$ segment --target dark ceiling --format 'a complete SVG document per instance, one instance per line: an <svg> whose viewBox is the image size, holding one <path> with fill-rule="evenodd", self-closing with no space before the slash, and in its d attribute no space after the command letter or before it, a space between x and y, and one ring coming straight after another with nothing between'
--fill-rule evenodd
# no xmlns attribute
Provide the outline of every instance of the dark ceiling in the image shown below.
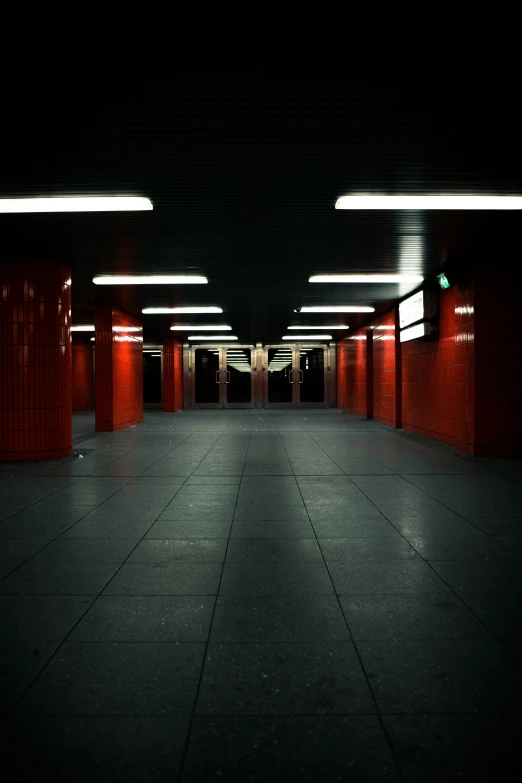
<svg viewBox="0 0 522 783"><path fill-rule="evenodd" d="M141 318L141 307L210 304L224 307L224 316L184 316L193 323L228 322L242 342L278 342L289 324L361 323L365 316L298 316L293 309L310 304L371 304L381 311L409 289L396 286L310 285L310 274L333 272L420 272L430 279L443 268L463 268L473 260L489 260L497 266L512 262L522 219L518 213L354 213L334 210L336 197L352 192L520 193L522 185L517 90L518 48L511 44L507 22L501 36L492 25L423 24L416 28L358 25L347 18L286 18L244 14L113 25L100 20L66 32L47 19L20 34L17 27L3 54L4 75L0 196L124 193L150 196L154 212L55 216L0 216L0 253L4 259L38 258L68 263L73 269L73 322L92 322L94 304L111 303ZM209 277L208 286L152 287L95 287L92 275L110 273L197 273ZM164 339L175 317L148 315L143 316L146 342Z"/></svg>

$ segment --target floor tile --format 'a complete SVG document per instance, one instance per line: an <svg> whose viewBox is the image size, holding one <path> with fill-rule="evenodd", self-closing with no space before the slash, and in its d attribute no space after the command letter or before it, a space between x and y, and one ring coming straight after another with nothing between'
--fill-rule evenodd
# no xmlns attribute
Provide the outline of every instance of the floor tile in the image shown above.
<svg viewBox="0 0 522 783"><path fill-rule="evenodd" d="M52 542L34 557L32 562L36 563L53 562L84 562L122 563L132 551L136 545L135 539L75 539L62 537Z"/></svg>
<svg viewBox="0 0 522 783"><path fill-rule="evenodd" d="M316 593L326 594L333 593L333 587L324 562L292 561L285 562L259 562L254 569L251 562L225 562L220 589L220 595L250 595Z"/></svg>
<svg viewBox="0 0 522 783"><path fill-rule="evenodd" d="M1 595L0 600L0 635L4 640L37 641L62 641L91 605L96 596L46 595Z"/></svg>
<svg viewBox="0 0 522 783"><path fill-rule="evenodd" d="M485 590L475 593L467 592L462 596L465 603L477 617L495 637L500 639L511 638L522 638L522 625L521 596L520 592Z"/></svg>
<svg viewBox="0 0 522 783"><path fill-rule="evenodd" d="M500 645L494 640L434 640L430 641L414 641L356 642L371 687L382 713L463 713L494 710L503 699L507 683L504 678L503 654Z"/></svg>
<svg viewBox="0 0 522 783"><path fill-rule="evenodd" d="M86 518L68 529L63 535L64 538L87 538L110 539L136 539L136 543L149 529L153 523L149 520L132 520L126 519L121 516L109 516L104 519L90 519Z"/></svg>
<svg viewBox="0 0 522 783"><path fill-rule="evenodd" d="M95 595L101 592L119 568L119 563L107 562L43 562L37 563L33 560L19 567L17 570L0 582L0 594L41 595L47 594L54 595Z"/></svg>
<svg viewBox="0 0 522 783"><path fill-rule="evenodd" d="M325 717L318 719L304 717L284 718L196 718L191 732L187 757L181 779L182 783L217 779L237 783L240 779L253 783L268 783L272 781L299 781L303 783L336 783L347 778L347 769L351 780L361 783L399 783L394 762L382 731L376 718L371 716ZM238 778L238 759L241 759L241 772Z"/></svg>
<svg viewBox="0 0 522 783"><path fill-rule="evenodd" d="M149 529L145 537L147 539L166 539L205 538L209 539L220 538L228 538L232 524L231 519L223 521L212 519L205 520L159 520Z"/></svg>
<svg viewBox="0 0 522 783"><path fill-rule="evenodd" d="M204 650L204 644L137 643L76 643L66 642L17 707L20 712L50 715L142 715L187 714L192 710L201 668Z"/></svg>
<svg viewBox="0 0 522 783"><path fill-rule="evenodd" d="M177 563L173 564L157 563L128 563L123 565L104 591L105 595L216 595L222 571L222 565L214 563Z"/></svg>
<svg viewBox="0 0 522 783"><path fill-rule="evenodd" d="M10 725L5 736L7 750L4 756L3 766L11 780L22 779L29 781L74 781L78 783L104 782L119 783L163 783L168 780L175 781L181 765L190 719L186 715L153 716L60 716L20 715Z"/></svg>
<svg viewBox="0 0 522 783"><path fill-rule="evenodd" d="M196 711L200 715L295 715L370 714L376 710L355 650L351 642L322 642L317 643L227 644L210 644L208 651Z"/></svg>
<svg viewBox="0 0 522 783"><path fill-rule="evenodd" d="M104 595L99 597L71 634L69 641L146 642L206 642L216 598L208 596L114 596Z"/></svg>
<svg viewBox="0 0 522 783"><path fill-rule="evenodd" d="M220 562L224 561L227 544L227 538L196 538L192 539L151 539L140 542L129 558L129 563L171 563L179 561L184 562Z"/></svg>
<svg viewBox="0 0 522 783"><path fill-rule="evenodd" d="M234 520L231 531L231 539L240 538L250 539L257 538L261 539L268 538L278 538L315 539L315 533L309 521L258 521Z"/></svg>
<svg viewBox="0 0 522 783"><path fill-rule="evenodd" d="M256 538L248 539L244 538L231 540L228 545L226 558L227 562L261 561L266 562L289 561L322 561L322 554L316 541L312 539L270 538Z"/></svg>
<svg viewBox="0 0 522 783"><path fill-rule="evenodd" d="M464 537L450 536L426 536L418 538L410 538L410 543L422 557L428 560L448 560L507 559L515 557L514 553L507 547L487 536L468 536Z"/></svg>
<svg viewBox="0 0 522 783"><path fill-rule="evenodd" d="M58 647L58 643L45 641L30 642L9 640L0 642L0 711L4 713L12 709L39 673L46 665Z"/></svg>
<svg viewBox="0 0 522 783"><path fill-rule="evenodd" d="M375 560L388 560L419 559L418 554L408 543L399 537L395 538L367 538L320 538L319 543L326 562L343 562L347 564L358 561Z"/></svg>
<svg viewBox="0 0 522 783"><path fill-rule="evenodd" d="M334 596L314 594L316 595L266 595L244 596L218 596L211 632L211 642L245 642L260 641L264 642L299 641L345 641L350 638L344 618L337 600Z"/></svg>
<svg viewBox="0 0 522 783"><path fill-rule="evenodd" d="M330 562L328 566L336 592L341 594L350 593L415 593L446 592L448 588L427 563L416 560L405 559L401 560L377 561Z"/></svg>
<svg viewBox="0 0 522 783"><path fill-rule="evenodd" d="M383 722L397 758L406 783L453 783L461 780L468 783L479 783L510 778L514 759L514 744L509 745L510 733L502 737L498 729L498 718L489 715L468 713L461 715L406 715L384 716Z"/></svg>
<svg viewBox="0 0 522 783"><path fill-rule="evenodd" d="M491 591L509 591L514 590L520 593L522 599L522 572L517 561L512 559L508 560L473 560L431 561L432 567L451 588L459 593Z"/></svg>
<svg viewBox="0 0 522 783"><path fill-rule="evenodd" d="M490 635L487 629L461 601L450 593L399 594L355 594L341 595L339 600L354 640L415 640L488 638Z"/></svg>
<svg viewBox="0 0 522 783"><path fill-rule="evenodd" d="M285 505L277 503L269 504L238 503L235 508L233 516L234 520L259 521L308 521L308 515L303 504Z"/></svg>

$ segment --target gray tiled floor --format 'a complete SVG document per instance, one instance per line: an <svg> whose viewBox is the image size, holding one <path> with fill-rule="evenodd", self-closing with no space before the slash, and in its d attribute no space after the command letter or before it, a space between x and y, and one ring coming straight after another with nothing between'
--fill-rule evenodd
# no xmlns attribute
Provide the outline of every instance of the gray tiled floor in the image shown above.
<svg viewBox="0 0 522 783"><path fill-rule="evenodd" d="M83 457L43 463L0 465L0 605L4 752L31 780L178 781L437 781L498 779L498 763L516 749L522 664L522 463L471 457L336 411L227 411L147 413L143 425L114 433L94 434L92 416L75 416L75 447Z"/></svg>

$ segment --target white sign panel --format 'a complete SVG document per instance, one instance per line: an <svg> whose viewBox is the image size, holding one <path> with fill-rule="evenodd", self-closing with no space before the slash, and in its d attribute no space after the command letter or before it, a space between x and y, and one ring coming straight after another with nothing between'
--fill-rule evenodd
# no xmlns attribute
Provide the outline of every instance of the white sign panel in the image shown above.
<svg viewBox="0 0 522 783"><path fill-rule="evenodd" d="M415 325L405 329L400 332L400 342L406 342L423 337L428 335L428 324L425 322Z"/></svg>
<svg viewBox="0 0 522 783"><path fill-rule="evenodd" d="M408 326L424 318L425 317L424 298L424 291L422 290L401 302L399 305L399 314L400 328Z"/></svg>

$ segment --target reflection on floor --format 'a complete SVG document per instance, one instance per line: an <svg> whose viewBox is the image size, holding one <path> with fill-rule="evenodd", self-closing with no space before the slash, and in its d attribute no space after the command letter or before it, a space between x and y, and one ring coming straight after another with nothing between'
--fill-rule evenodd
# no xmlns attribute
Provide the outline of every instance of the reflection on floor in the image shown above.
<svg viewBox="0 0 522 783"><path fill-rule="evenodd" d="M48 463L0 464L1 583L3 754L21 779L65 781L393 781L508 780L507 765L518 751L522 577L522 463L472 458L338 411L204 411L175 414L147 413L143 426L78 439L74 458ZM77 418L78 434L90 432L86 416Z"/></svg>

